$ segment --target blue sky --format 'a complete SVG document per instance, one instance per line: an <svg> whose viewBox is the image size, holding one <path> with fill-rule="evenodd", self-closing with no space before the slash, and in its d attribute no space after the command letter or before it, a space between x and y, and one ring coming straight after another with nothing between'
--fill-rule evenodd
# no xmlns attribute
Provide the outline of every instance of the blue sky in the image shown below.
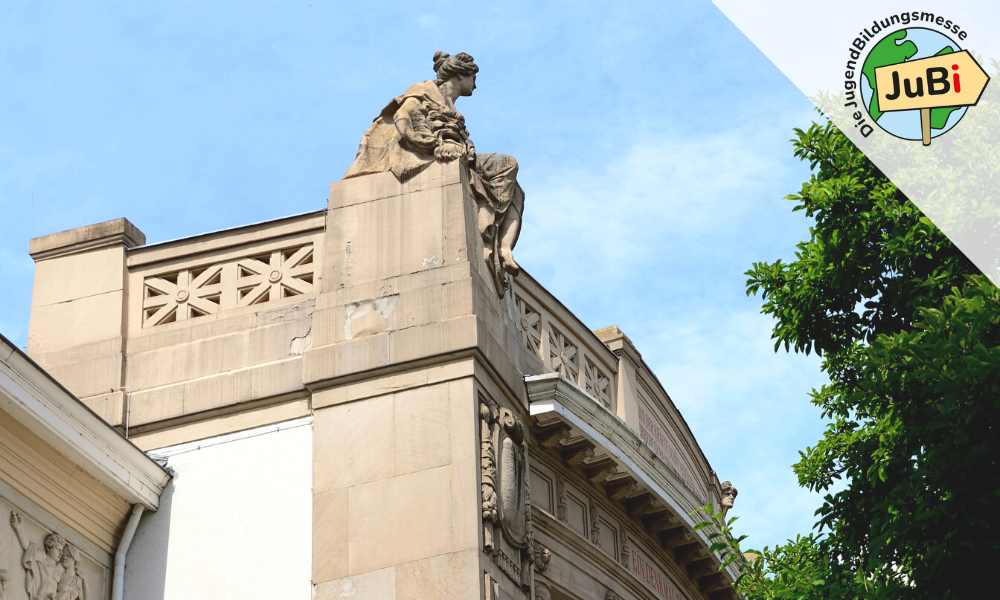
<svg viewBox="0 0 1000 600"><path fill-rule="evenodd" d="M30 237L124 216L155 242L323 208L330 181L339 179L354 157L361 134L387 101L414 82L431 78L434 49L472 54L481 68L475 95L458 102L479 151L512 153L521 165L519 179L527 195L524 225L516 253L521 264L593 329L616 324L631 337L685 416L714 468L741 490L735 509L754 547L809 531L819 499L799 489L790 468L799 450L819 439L823 426L806 393L823 381L816 358L772 352L769 319L759 314L760 300L744 296L745 272L754 261L789 258L809 225L783 196L798 190L809 169L791 156L792 127L806 127L816 116L809 101L709 2L436 3L200 2L152 0L140 3L6 3L0 31L0 269L0 331L22 346L26 340L33 267L26 248Z"/></svg>

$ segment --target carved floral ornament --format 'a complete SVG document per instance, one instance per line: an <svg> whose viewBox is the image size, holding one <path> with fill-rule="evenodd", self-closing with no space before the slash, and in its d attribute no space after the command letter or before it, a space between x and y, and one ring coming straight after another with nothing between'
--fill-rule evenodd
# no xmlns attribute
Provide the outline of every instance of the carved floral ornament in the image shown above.
<svg viewBox="0 0 1000 600"><path fill-rule="evenodd" d="M537 564L532 538L529 491L527 485L527 472L525 436L524 428L513 412L480 395L481 486L483 531L483 550L490 554L502 571L523 587L530 587L530 569ZM516 557L508 556L502 548L505 544L518 553Z"/></svg>
<svg viewBox="0 0 1000 600"><path fill-rule="evenodd" d="M307 243L284 249L224 262L148 276L143 281L142 325L148 327L196 318L233 308L255 305L313 292L314 278L313 243Z"/></svg>
<svg viewBox="0 0 1000 600"><path fill-rule="evenodd" d="M22 519L19 513L12 511L10 518L10 524L23 553L21 563L25 571L25 588L29 600L87 600L87 585L79 570L81 555L75 547L67 543L63 536L54 532L47 534L41 546L29 541L23 529ZM5 599L10 582L9 574L5 571L0 571L0 599Z"/></svg>

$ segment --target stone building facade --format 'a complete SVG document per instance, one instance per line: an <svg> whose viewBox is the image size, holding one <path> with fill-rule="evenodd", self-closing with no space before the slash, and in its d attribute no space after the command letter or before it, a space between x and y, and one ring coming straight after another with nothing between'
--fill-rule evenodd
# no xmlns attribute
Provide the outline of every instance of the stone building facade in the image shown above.
<svg viewBox="0 0 1000 600"><path fill-rule="evenodd" d="M706 504L721 505L724 490L682 417L629 338L615 326L592 331L527 273L499 275L488 261L468 169L456 161L434 163L403 184L388 171L334 182L325 210L164 243L146 244L143 234L124 218L35 239L30 245L36 268L27 354L119 433L116 444L148 453L173 474L146 502L123 570L125 599L311 598L637 600L724 599L733 597L734 570L722 570L690 513ZM60 488L65 504L104 513L105 531L90 541L91 581L104 577L135 499L116 492L100 502ZM24 600L23 569L2 532L0 554L13 581L4 600ZM0 504L25 497L6 469L0 468ZM84 526L66 516L59 527L84 533ZM40 518L33 537L56 527ZM135 450L130 459L145 464L150 460ZM87 598L109 597L108 585ZM11 452L32 453L27 441Z"/></svg>

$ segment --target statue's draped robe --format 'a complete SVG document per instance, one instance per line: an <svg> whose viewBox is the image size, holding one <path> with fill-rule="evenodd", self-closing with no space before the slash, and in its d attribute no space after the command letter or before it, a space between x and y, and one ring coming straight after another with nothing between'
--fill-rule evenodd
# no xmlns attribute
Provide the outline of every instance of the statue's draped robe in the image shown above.
<svg viewBox="0 0 1000 600"><path fill-rule="evenodd" d="M22 560L22 565L26 572L26 590L28 594L29 600L48 600L50 596L55 595L57 591L57 583L62 573L62 565L48 557L42 548L32 542L24 552Z"/></svg>
<svg viewBox="0 0 1000 600"><path fill-rule="evenodd" d="M83 578L76 573L64 579L61 579L55 600L86 600L85 583Z"/></svg>

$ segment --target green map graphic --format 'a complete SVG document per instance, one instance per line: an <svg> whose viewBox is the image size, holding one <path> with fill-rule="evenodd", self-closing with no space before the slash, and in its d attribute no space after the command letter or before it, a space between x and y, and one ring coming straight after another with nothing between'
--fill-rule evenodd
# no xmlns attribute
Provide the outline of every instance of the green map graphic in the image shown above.
<svg viewBox="0 0 1000 600"><path fill-rule="evenodd" d="M902 63L918 53L918 47L914 42L907 40L897 44L897 42L907 37L908 30L901 30L891 34L876 44L866 59L862 68L862 73L874 92L867 108L873 120L877 122L883 114L879 109L878 99L879 91L876 84L875 68ZM944 128L951 113L960 107L931 108L931 128L940 129ZM951 53L955 51L951 46L946 46L934 55L939 55Z"/></svg>

